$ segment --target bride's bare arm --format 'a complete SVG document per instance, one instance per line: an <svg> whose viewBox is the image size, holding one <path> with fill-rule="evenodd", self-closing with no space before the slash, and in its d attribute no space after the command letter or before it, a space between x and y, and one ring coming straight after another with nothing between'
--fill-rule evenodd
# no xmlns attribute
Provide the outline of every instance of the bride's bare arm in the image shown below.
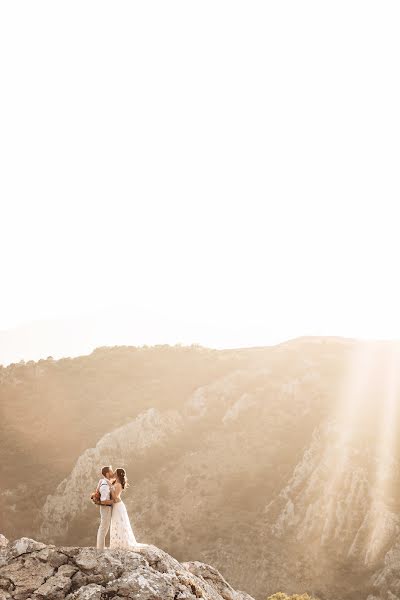
<svg viewBox="0 0 400 600"><path fill-rule="evenodd" d="M111 495L113 502L120 502L121 500L120 496L122 489L122 487L120 483L118 481L116 484L115 482L114 488L111 488Z"/></svg>

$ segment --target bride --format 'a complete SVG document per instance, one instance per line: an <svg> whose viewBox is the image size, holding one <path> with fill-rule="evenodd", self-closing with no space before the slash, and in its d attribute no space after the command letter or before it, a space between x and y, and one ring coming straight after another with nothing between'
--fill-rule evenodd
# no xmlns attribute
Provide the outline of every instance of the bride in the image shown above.
<svg viewBox="0 0 400 600"><path fill-rule="evenodd" d="M109 481L111 496L113 503L110 531L110 548L131 549L137 549L147 546L147 544L142 544L137 542L132 529L126 507L121 498L121 494L127 485L126 471L122 468L118 468L115 473L116 478L114 484Z"/></svg>

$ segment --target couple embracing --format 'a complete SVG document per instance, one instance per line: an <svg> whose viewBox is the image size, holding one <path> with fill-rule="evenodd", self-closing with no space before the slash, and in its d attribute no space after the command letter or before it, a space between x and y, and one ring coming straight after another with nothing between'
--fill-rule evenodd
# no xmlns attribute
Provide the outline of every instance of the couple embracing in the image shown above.
<svg viewBox="0 0 400 600"><path fill-rule="evenodd" d="M147 546L137 542L132 529L126 507L120 496L127 486L127 479L125 469L119 468L114 472L111 466L102 467L102 475L92 499L95 503L100 505L100 523L97 536L97 550L104 550L105 546L105 538L110 529L110 548L131 549L137 549Z"/></svg>

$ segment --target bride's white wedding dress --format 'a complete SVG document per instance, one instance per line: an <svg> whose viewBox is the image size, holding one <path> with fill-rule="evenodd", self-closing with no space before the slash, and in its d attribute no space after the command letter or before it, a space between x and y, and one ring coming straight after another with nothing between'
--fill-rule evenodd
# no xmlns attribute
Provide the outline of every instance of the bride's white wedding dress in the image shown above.
<svg viewBox="0 0 400 600"><path fill-rule="evenodd" d="M113 504L112 511L110 531L110 548L131 549L138 549L147 546L147 544L142 544L137 541L133 532L125 504L121 499L120 501Z"/></svg>

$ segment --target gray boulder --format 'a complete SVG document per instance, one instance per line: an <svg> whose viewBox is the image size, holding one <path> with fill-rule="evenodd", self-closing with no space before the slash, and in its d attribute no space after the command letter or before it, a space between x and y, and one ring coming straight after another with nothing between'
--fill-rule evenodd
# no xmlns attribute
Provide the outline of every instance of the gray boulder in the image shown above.
<svg viewBox="0 0 400 600"><path fill-rule="evenodd" d="M235 591L224 578L217 569L199 562L181 563L157 547L150 545L131 550L107 550L100 552L93 548L58 548L46 545L26 538L0 546L0 600L111 600L194 600L199 597L205 600L253 600L246 593Z"/></svg>

